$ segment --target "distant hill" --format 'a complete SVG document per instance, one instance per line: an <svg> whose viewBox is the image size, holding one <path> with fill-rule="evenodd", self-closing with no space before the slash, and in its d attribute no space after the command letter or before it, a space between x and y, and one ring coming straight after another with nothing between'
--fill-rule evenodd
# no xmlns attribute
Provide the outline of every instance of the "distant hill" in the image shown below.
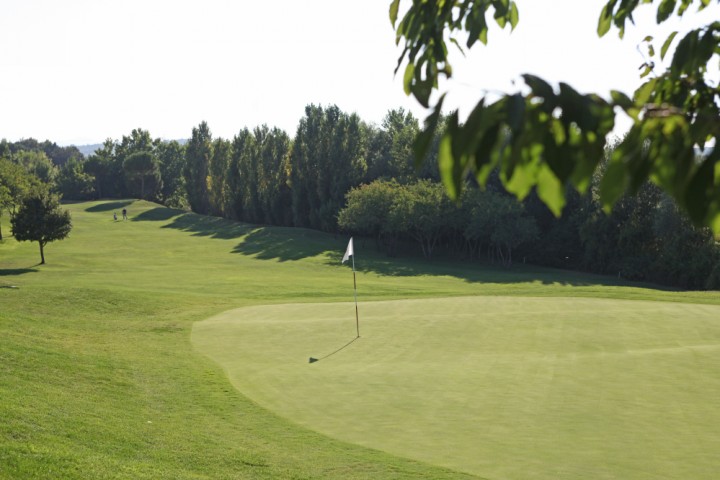
<svg viewBox="0 0 720 480"><path fill-rule="evenodd" d="M103 144L99 143L97 144L75 145L75 146L86 158L94 153L98 149L102 148ZM183 145L187 143L189 139L178 139L176 140L179 144ZM173 140L163 140L169 142Z"/></svg>
<svg viewBox="0 0 720 480"><path fill-rule="evenodd" d="M93 154L96 150L102 147L101 143L97 144L81 145L76 145L76 148L86 157Z"/></svg>

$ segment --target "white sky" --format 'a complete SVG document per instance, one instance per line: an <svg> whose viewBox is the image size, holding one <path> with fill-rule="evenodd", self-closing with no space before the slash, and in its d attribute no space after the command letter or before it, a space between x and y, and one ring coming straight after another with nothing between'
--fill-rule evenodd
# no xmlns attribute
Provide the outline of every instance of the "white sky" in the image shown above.
<svg viewBox="0 0 720 480"><path fill-rule="evenodd" d="M12 141L30 137L65 144L101 143L106 138L118 139L135 128L148 129L153 137L170 139L189 138L192 128L205 119L216 137L232 138L241 128L265 124L282 128L292 136L307 104L336 104L345 112L357 112L364 120L379 123L390 108L405 107L424 119L425 112L402 92L401 71L396 79L393 74L399 52L387 15L390 0L285 0L263 1L237 0L1 0L0 13L0 137ZM491 27L489 49L478 44L466 59L457 54L454 61L456 79L451 86L450 106L468 109L487 91L514 91L521 72L537 74L554 84L565 81L583 93L593 91L606 96L611 88L631 93L639 84L638 67L644 60L635 47L647 33L654 33L652 21L656 7L642 7L637 27L629 29L623 42L614 30L601 40L595 34L598 16L605 0L517 0L521 21L512 36ZM700 19L688 12L680 30L720 18L720 8L715 2ZM664 35L657 34L657 50L671 28L663 28Z"/></svg>

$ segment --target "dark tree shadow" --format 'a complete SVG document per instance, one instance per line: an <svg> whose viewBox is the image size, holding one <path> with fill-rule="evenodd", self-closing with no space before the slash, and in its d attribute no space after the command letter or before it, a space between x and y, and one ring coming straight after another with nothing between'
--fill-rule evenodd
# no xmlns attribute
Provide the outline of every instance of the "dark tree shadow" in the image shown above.
<svg viewBox="0 0 720 480"><path fill-rule="evenodd" d="M358 256L355 261L355 269L359 272L398 277L429 276L444 276L458 278L470 283L501 283L508 284L536 282L545 285L555 285L585 287L598 286L627 286L640 287L660 291L681 291L679 289L643 282L637 282L611 276L524 264L516 264L510 267L505 267L481 261L465 261L454 258L437 258L428 260L416 255L411 255L389 258L372 248L364 248L356 241L354 250ZM325 263L330 266L339 264L344 251L338 250L334 256L328 256ZM347 268L351 268L350 264L346 262Z"/></svg>
<svg viewBox="0 0 720 480"><path fill-rule="evenodd" d="M92 213L112 211L113 210L119 210L133 203L133 200L121 200L119 201L111 201L92 206L85 209L85 211Z"/></svg>
<svg viewBox="0 0 720 480"><path fill-rule="evenodd" d="M131 216L131 221L165 221L182 214L187 213L182 210L169 208L165 207L155 207L155 208L145 211L138 215Z"/></svg>
<svg viewBox="0 0 720 480"><path fill-rule="evenodd" d="M532 265L516 264L508 268L482 261L472 261L440 256L427 261L410 245L396 257L390 258L372 246L374 241L355 238L355 267L357 271L395 277L434 276L454 277L471 283L504 283L508 284L537 282L546 285L583 286L631 286L663 291L682 291L677 289L643 282L635 282L615 277ZM263 260L291 261L323 255L325 265L339 267L349 236L329 234L303 228L263 226L237 222L217 217L205 216L162 207L158 207L132 218L138 221L147 220L152 221L173 219L161 228L177 229L194 235L220 239L238 239L239 243L233 248L232 253L247 255ZM352 264L348 262L344 266L350 270Z"/></svg>
<svg viewBox="0 0 720 480"><path fill-rule="evenodd" d="M205 216L192 213L184 213L178 216L174 216L173 221L169 224L162 227L176 229L190 233L195 236L204 236L221 239L227 239L240 238L256 228L255 226L248 224L236 222L217 217Z"/></svg>
<svg viewBox="0 0 720 480"><path fill-rule="evenodd" d="M334 250L334 245L328 243L328 235L301 228L279 227L258 227L248 233L242 241L234 248L233 253L252 255L259 259L268 260L275 259L281 261L293 261L316 256Z"/></svg>
<svg viewBox="0 0 720 480"><path fill-rule="evenodd" d="M148 211L147 216L142 214L135 218L139 220L173 219L170 223L161 227L175 229L190 233L194 236L202 236L220 239L237 239L240 241L231 252L254 256L259 259L268 260L274 259L281 261L297 260L318 255L327 252L333 252L338 244L327 234L302 228L261 226L252 224L237 222L217 217L199 215L192 213L183 213L177 210L164 211L162 207Z"/></svg>

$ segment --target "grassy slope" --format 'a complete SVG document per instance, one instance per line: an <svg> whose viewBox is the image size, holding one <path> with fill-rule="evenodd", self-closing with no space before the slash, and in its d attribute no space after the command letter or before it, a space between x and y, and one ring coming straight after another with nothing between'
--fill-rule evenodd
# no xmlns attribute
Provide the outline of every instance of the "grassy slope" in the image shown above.
<svg viewBox="0 0 720 480"><path fill-rule="evenodd" d="M346 241L313 232L291 229L257 229L216 219L187 215L144 202L100 202L70 205L75 227L69 239L46 247L47 265L38 266L38 245L5 241L0 247L0 286L15 285L18 289L0 288L0 478L349 478L456 477L460 474L338 442L295 426L263 410L234 390L219 367L192 349L189 336L193 322L235 307L257 304L348 300L348 268L337 265ZM720 302L715 294L672 292L621 286L601 286L607 279L535 269L512 273L471 268L449 263L391 262L356 244L357 253L368 258L359 277L363 299L375 299L485 294L606 296L711 303ZM132 221L113 223L112 212L127 205Z"/></svg>

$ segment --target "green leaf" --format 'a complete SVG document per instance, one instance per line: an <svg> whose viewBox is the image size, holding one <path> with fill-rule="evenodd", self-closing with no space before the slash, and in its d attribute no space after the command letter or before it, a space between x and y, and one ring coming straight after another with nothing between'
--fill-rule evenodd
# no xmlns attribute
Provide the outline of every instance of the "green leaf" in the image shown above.
<svg viewBox="0 0 720 480"><path fill-rule="evenodd" d="M606 213L610 212L612 205L624 194L627 187L627 179L625 167L620 161L611 161L608 165L608 167L600 182L600 200Z"/></svg>
<svg viewBox="0 0 720 480"><path fill-rule="evenodd" d="M629 97L625 93L615 90L611 90L610 94L613 101L617 106L619 106L625 110L635 107L635 105Z"/></svg>
<svg viewBox="0 0 720 480"><path fill-rule="evenodd" d="M425 127L422 132L419 133L413 143L413 149L415 157L415 165L418 169L425 159L429 147L433 140L441 114L445 97L444 93L440 98L435 107L433 113L430 114L425 121Z"/></svg>
<svg viewBox="0 0 720 480"><path fill-rule="evenodd" d="M679 43L675 51L671 64L671 69L679 73L685 70L686 66L693 61L693 57L698 43L698 31L696 30L688 33Z"/></svg>
<svg viewBox="0 0 720 480"><path fill-rule="evenodd" d="M553 89L551 85L539 77L533 75L527 74L523 74L522 77L525 82L531 89L534 95L541 98L548 99L554 98L555 94Z"/></svg>
<svg viewBox="0 0 720 480"><path fill-rule="evenodd" d="M661 47L660 56L663 60L671 44L678 32L674 30L667 38Z"/></svg>
<svg viewBox="0 0 720 480"><path fill-rule="evenodd" d="M609 4L606 4L603 8L600 15L598 23L597 32L599 37L603 37L610 29L611 26L612 16L608 9Z"/></svg>
<svg viewBox="0 0 720 480"><path fill-rule="evenodd" d="M702 163L700 167L695 173L685 189L684 201L689 215L693 222L699 226L706 218L708 211L708 207L711 202L715 186L713 181L715 164L710 157Z"/></svg>
<svg viewBox="0 0 720 480"><path fill-rule="evenodd" d="M460 197L468 157L462 152L455 151L454 144L463 133L458 125L458 112L454 111L448 119L446 129L440 141L438 153L438 164L442 181L445 186L449 197L454 200Z"/></svg>
<svg viewBox="0 0 720 480"><path fill-rule="evenodd" d="M519 12L517 6L515 2L512 2L510 8L510 19L511 29L514 30L517 25L519 21Z"/></svg>
<svg viewBox="0 0 720 480"><path fill-rule="evenodd" d="M537 192L538 196L548 207L556 217L560 217L563 209L566 203L563 185L547 166L543 166L538 173L537 180Z"/></svg>
<svg viewBox="0 0 720 480"><path fill-rule="evenodd" d="M663 22L669 18L672 14L675 8L676 4L676 0L662 0L658 8L656 20L658 24Z"/></svg>
<svg viewBox="0 0 720 480"><path fill-rule="evenodd" d="M400 0L393 0L390 5L389 12L389 16L392 25L394 29L396 24Z"/></svg>
<svg viewBox="0 0 720 480"><path fill-rule="evenodd" d="M415 66L413 62L408 62L404 73L403 84L404 90L406 95L410 95L411 91L412 81L414 76L415 70Z"/></svg>
<svg viewBox="0 0 720 480"><path fill-rule="evenodd" d="M454 164L451 145L452 144L452 140L449 134L445 133L441 139L438 151L438 163L441 179L447 191L448 195L451 199L456 199L458 195L458 191L453 180L453 170Z"/></svg>
<svg viewBox="0 0 720 480"><path fill-rule="evenodd" d="M509 169L503 172L506 177L504 184L507 190L515 195L521 200L526 197L537 183L538 179L538 169L539 167L537 162L531 162L529 163L516 165L514 169ZM509 162L503 162L507 164Z"/></svg>
<svg viewBox="0 0 720 480"><path fill-rule="evenodd" d="M526 106L524 97L520 94L517 94L507 97L507 122L513 134L517 135L522 129L524 125L524 119Z"/></svg>
<svg viewBox="0 0 720 480"><path fill-rule="evenodd" d="M636 104L641 105L648 103L654 91L657 81L656 77L649 80L644 84L639 87L635 92L634 96L634 100Z"/></svg>
<svg viewBox="0 0 720 480"><path fill-rule="evenodd" d="M457 40L453 37L450 38L451 43L452 43L457 47L461 54L465 57L465 52L462 47ZM450 69L450 64L446 65L446 69Z"/></svg>

